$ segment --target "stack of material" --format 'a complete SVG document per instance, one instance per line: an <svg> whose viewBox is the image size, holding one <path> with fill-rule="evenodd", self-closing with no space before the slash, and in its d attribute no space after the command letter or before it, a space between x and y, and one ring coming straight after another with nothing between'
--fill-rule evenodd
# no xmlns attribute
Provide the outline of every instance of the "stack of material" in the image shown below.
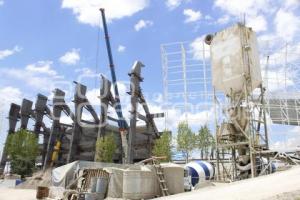
<svg viewBox="0 0 300 200"><path fill-rule="evenodd" d="M139 199L147 199L161 196L157 175L153 165L124 165L108 163L85 162L77 161L53 170L53 175L52 179L54 185L66 187L75 182L77 182L77 191L83 195L87 193L95 193L95 189L94 186L98 184L91 177L99 177L96 172L100 170L103 174L105 170L110 175L107 178L108 187L102 187L103 190L107 188L107 198ZM161 165L165 178L167 187L171 194L175 194L184 192L184 168L178 165L170 163ZM88 171L91 173L84 173Z"/></svg>
<svg viewBox="0 0 300 200"><path fill-rule="evenodd" d="M80 176L80 172L84 171L84 169L101 169L109 167L114 167L122 169L126 169L131 165L125 165L110 163L95 162L85 161L75 161L73 162L54 169L52 172L52 183L54 186L63 187L67 187L73 181Z"/></svg>
<svg viewBox="0 0 300 200"><path fill-rule="evenodd" d="M26 181L16 186L16 188L23 189L35 189L39 186L41 186L48 187L52 185L51 182L51 173L52 169L50 168L45 171L39 171L33 174L33 176L31 177L26 178Z"/></svg>

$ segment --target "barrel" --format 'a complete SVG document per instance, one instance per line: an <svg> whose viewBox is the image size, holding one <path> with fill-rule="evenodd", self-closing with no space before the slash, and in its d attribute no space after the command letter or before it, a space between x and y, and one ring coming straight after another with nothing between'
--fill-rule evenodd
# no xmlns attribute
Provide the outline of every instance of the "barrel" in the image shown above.
<svg viewBox="0 0 300 200"><path fill-rule="evenodd" d="M96 192L99 193L101 193L105 195L107 193L108 181L108 177L101 177L97 178L96 188Z"/></svg>
<svg viewBox="0 0 300 200"><path fill-rule="evenodd" d="M38 186L37 191L36 197L37 199L41 199L45 198L49 196L49 188L47 187L42 186Z"/></svg>
<svg viewBox="0 0 300 200"><path fill-rule="evenodd" d="M78 199L79 200L104 200L105 197L104 196L102 193L80 193Z"/></svg>
<svg viewBox="0 0 300 200"><path fill-rule="evenodd" d="M134 166L124 171L123 180L123 198L126 199L131 199L135 200L142 199L149 199L154 198L157 194L155 188L156 183L157 185L157 179L155 175L156 174L153 174L151 170L144 166Z"/></svg>
<svg viewBox="0 0 300 200"><path fill-rule="evenodd" d="M211 180L214 176L214 167L211 163L204 161L200 161L200 160L198 161L194 161L190 162L185 165L185 169L187 169L189 173L189 176L191 176L191 182L194 187L197 183L206 181L207 180Z"/></svg>
<svg viewBox="0 0 300 200"><path fill-rule="evenodd" d="M96 192L97 178L98 177L91 177L90 183L88 188L87 191L91 193L92 193Z"/></svg>

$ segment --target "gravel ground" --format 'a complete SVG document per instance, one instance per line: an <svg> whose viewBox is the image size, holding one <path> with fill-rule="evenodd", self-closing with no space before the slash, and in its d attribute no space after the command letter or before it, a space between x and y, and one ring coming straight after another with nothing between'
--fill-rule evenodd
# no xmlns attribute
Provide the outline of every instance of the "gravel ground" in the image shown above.
<svg viewBox="0 0 300 200"><path fill-rule="evenodd" d="M227 184L214 187L203 188L192 192L184 193L158 199L175 200L193 200L198 199L221 200L260 200L258 199L267 200L300 200L300 166L296 166L286 171L278 172L273 174L245 180Z"/></svg>
<svg viewBox="0 0 300 200"><path fill-rule="evenodd" d="M252 179L245 180L227 184L216 184L216 186L212 187L201 188L201 189L191 192L174 195L168 197L160 198L158 199L175 200L193 200L197 199L222 200L267 200L300 200L300 166L292 168L286 171L278 172L273 174ZM0 188L0 200L35 200L36 190L30 189L10 189Z"/></svg>

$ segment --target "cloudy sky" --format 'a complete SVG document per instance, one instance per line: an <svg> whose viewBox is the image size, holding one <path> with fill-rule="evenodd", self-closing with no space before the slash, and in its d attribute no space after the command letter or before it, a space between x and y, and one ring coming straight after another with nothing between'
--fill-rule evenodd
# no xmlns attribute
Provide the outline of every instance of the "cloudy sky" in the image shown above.
<svg viewBox="0 0 300 200"><path fill-rule="evenodd" d="M182 41L188 41L197 47L197 41L208 33L216 32L241 20L245 15L246 23L256 31L260 39L278 39L295 44L299 41L296 36L300 31L300 0L244 0L242 4L240 0L105 0L28 0L24 1L14 0L0 0L0 86L1 134L0 143L4 142L7 125L6 117L10 102L20 103L22 98L35 100L37 92L51 97L51 91L57 87L64 89L67 93L67 100L72 101L73 80L79 81L88 86L88 96L93 105L98 103L99 73L110 77L103 34L100 23L100 14L97 8L104 7L106 11L117 75L120 85L121 94L125 95L127 89L126 84L129 79L127 75L134 61L140 59L146 66L143 70L144 81L142 86L153 111L161 111L163 86L160 47L163 43ZM298 128L289 127L290 132L283 137L281 135L282 127L272 126L272 143L278 145L287 144L294 148L300 140ZM197 115L200 124L205 123L208 110ZM174 111L172 120L183 119L176 111ZM275 91L281 85L273 85ZM295 85L294 81L289 81L289 85ZM295 47L296 52L300 53L299 48ZM276 72L280 69L272 69ZM296 54L294 61L298 58Z"/></svg>

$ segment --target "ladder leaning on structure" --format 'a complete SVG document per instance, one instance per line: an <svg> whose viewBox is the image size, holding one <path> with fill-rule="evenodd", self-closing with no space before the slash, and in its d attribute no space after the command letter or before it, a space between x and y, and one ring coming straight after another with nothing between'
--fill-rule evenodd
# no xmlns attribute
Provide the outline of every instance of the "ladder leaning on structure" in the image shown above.
<svg viewBox="0 0 300 200"><path fill-rule="evenodd" d="M154 158L152 159L152 163L155 169L159 184L162 196L168 196L170 195L168 190L164 174L163 170L160 164L159 160L158 160Z"/></svg>
<svg viewBox="0 0 300 200"><path fill-rule="evenodd" d="M163 169L159 161L160 159L164 159L167 157L152 157L148 159L146 159L144 160L139 162L139 164L143 163L144 164L150 163L154 166L156 175L157 177L160 188L160 189L162 196L168 196L170 195L165 178Z"/></svg>

